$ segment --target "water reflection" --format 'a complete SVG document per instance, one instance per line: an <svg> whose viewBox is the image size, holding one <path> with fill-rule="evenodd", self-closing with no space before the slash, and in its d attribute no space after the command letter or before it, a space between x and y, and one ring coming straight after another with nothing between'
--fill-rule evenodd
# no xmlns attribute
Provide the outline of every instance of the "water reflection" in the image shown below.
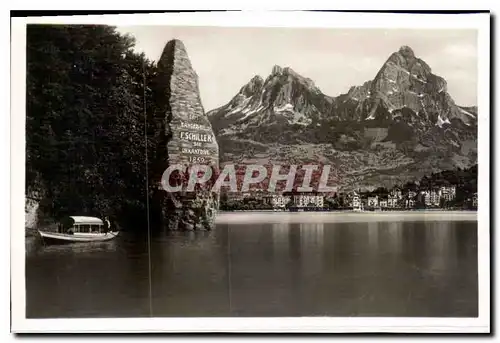
<svg viewBox="0 0 500 343"><path fill-rule="evenodd" d="M323 234L324 226L323 222L318 224L300 224L301 244L307 248L310 245L314 245L317 247L322 247L323 243Z"/></svg>
<svg viewBox="0 0 500 343"><path fill-rule="evenodd" d="M367 227L368 234L368 238L369 250L372 255L376 255L378 253L379 243L379 237L378 222L373 222L368 224L368 229Z"/></svg>
<svg viewBox="0 0 500 343"><path fill-rule="evenodd" d="M429 248L429 253L427 256L429 269L433 272L438 273L449 268L456 268L456 265L451 265L456 259L455 253L456 245L454 230L451 226L441 222L434 222L429 227L427 239L428 240L427 245Z"/></svg>
<svg viewBox="0 0 500 343"><path fill-rule="evenodd" d="M402 222L390 222L389 224L388 222L387 236L391 251L393 251L395 255L396 255L400 254L402 250L403 226Z"/></svg>
<svg viewBox="0 0 500 343"><path fill-rule="evenodd" d="M27 239L26 272L27 286L27 313L29 317L99 317L150 316L178 316L473 316L477 315L477 224L472 222L393 222L372 221L367 223L296 223L245 225L221 224L212 232L179 232L153 236L148 244L147 234L125 234L114 241L89 245L41 246Z"/></svg>
<svg viewBox="0 0 500 343"><path fill-rule="evenodd" d="M103 252L109 252L116 251L117 245L115 241L103 242L86 242L70 244L50 245L46 245L42 242L37 242L35 241L30 244L29 253L30 255L45 254L52 254L59 255L57 254L76 255L87 254Z"/></svg>
<svg viewBox="0 0 500 343"><path fill-rule="evenodd" d="M305 277L315 277L321 273L323 268L323 257L322 259L324 243L324 224L320 223L321 224L300 224L300 229L301 254L302 258L301 263L301 274Z"/></svg>
<svg viewBox="0 0 500 343"><path fill-rule="evenodd" d="M157 238L151 243L152 279L152 310L154 316L174 316L184 312L186 308L191 309L188 316L208 316L216 314L224 314L229 315L228 306L228 277L227 273L228 259L228 250L227 246L220 245L213 232L179 232L169 233L162 237Z"/></svg>
<svg viewBox="0 0 500 343"><path fill-rule="evenodd" d="M277 255L278 256L284 255L288 255L289 250L290 246L290 229L289 224L283 223L278 224L272 224L272 238L273 248Z"/></svg>

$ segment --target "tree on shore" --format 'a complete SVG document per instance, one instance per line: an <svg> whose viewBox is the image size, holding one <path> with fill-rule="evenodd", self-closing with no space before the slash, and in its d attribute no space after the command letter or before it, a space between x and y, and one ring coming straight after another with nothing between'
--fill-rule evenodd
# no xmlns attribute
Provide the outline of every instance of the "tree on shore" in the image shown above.
<svg viewBox="0 0 500 343"><path fill-rule="evenodd" d="M54 217L77 213L99 215L106 214L116 216L145 214L146 182L144 108L151 103L151 90L144 87L144 70L148 80L154 73L154 65L142 55L136 54L132 49L134 42L132 38L119 34L113 27L90 25L28 25L27 30L27 49L26 174L27 194L42 191L45 195L42 210Z"/></svg>

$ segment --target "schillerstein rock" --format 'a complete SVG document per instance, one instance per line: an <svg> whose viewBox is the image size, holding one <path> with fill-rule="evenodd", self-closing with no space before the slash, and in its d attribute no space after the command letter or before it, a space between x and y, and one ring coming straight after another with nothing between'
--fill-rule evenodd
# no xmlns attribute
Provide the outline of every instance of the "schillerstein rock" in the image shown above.
<svg viewBox="0 0 500 343"><path fill-rule="evenodd" d="M216 213L218 209L218 194L212 191L213 182L199 183L193 191L186 189L189 172L193 166L202 165L210 166L214 178L218 172L219 150L211 125L204 111L199 94L198 77L193 69L185 48L182 42L178 40L172 40L166 44L158 64L158 75L154 81L155 101L157 108L155 112L155 142L156 146L154 159L157 193L152 204L160 208L161 223L170 230L193 230L204 229L209 230L213 228ZM172 187L175 183L175 176L183 178L184 186L181 191L168 191L161 185L160 174L163 174L163 182L168 182ZM185 172L175 171L167 181L164 172L169 166L183 165Z"/></svg>

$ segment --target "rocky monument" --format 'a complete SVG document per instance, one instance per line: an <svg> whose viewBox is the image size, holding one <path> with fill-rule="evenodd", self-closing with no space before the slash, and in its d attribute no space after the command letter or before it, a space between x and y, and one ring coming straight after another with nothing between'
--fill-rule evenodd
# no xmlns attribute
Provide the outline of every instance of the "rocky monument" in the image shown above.
<svg viewBox="0 0 500 343"><path fill-rule="evenodd" d="M210 167L212 172L211 180L215 180L219 166L219 147L210 123L204 111L199 94L198 77L192 66L183 43L177 39L167 42L158 64L158 73L153 83L156 107L155 114L155 153L153 157L155 169L155 193L153 205L160 209L158 213L162 225L169 230L195 230L202 229L209 230L213 228L216 213L218 209L218 194L212 191L213 181L197 184L193 191L186 190L188 175L194 166L205 165ZM179 182L183 184L182 190L174 192L165 190L161 182L169 181L172 186ZM170 175L169 180L165 180L165 171L169 166L182 165L185 172L177 170Z"/></svg>

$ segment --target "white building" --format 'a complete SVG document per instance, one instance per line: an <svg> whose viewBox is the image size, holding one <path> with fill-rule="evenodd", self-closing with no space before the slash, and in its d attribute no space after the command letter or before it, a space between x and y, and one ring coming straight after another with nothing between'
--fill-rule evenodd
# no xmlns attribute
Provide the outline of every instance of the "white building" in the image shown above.
<svg viewBox="0 0 500 343"><path fill-rule="evenodd" d="M425 205L428 206L439 206L440 204L440 192L435 190L429 190L425 191L422 191L421 193L424 198Z"/></svg>
<svg viewBox="0 0 500 343"><path fill-rule="evenodd" d="M286 204L290 202L291 198L290 196L277 195L273 195L272 200L272 206L275 208L283 208L287 205Z"/></svg>
<svg viewBox="0 0 500 343"><path fill-rule="evenodd" d="M478 204L478 200L477 193L474 193L472 200L472 206L477 208Z"/></svg>
<svg viewBox="0 0 500 343"><path fill-rule="evenodd" d="M382 208L387 208L388 206L388 199L386 198L381 198L379 202L379 206Z"/></svg>
<svg viewBox="0 0 500 343"><path fill-rule="evenodd" d="M387 202L388 203L388 207L393 208L399 207L398 206L398 204L401 198L398 197L392 194L390 195L389 196Z"/></svg>
<svg viewBox="0 0 500 343"><path fill-rule="evenodd" d="M407 198L405 201L405 207L408 208L414 208L415 206L415 202L414 198Z"/></svg>
<svg viewBox="0 0 500 343"><path fill-rule="evenodd" d="M408 191L408 198L413 199L417 196L417 193L414 191L410 191L412 190Z"/></svg>
<svg viewBox="0 0 500 343"><path fill-rule="evenodd" d="M439 193L440 191L440 196L444 198L447 201L451 201L455 199L456 197L456 186L452 185L453 186L444 186L440 188Z"/></svg>
<svg viewBox="0 0 500 343"><path fill-rule="evenodd" d="M392 189L391 194L390 192L390 197L396 198L397 199L401 199L402 197L402 193L401 189L400 189L396 187L397 188Z"/></svg>
<svg viewBox="0 0 500 343"><path fill-rule="evenodd" d="M298 195L294 195L294 205L299 208L304 207L314 206L319 208L324 206L324 197L321 195L313 195L302 194Z"/></svg>
<svg viewBox="0 0 500 343"><path fill-rule="evenodd" d="M378 207L379 203L378 196L371 196L373 197L368 197L367 202L367 206L370 207Z"/></svg>
<svg viewBox="0 0 500 343"><path fill-rule="evenodd" d="M351 207L355 209L359 209L361 206L361 199L359 195L355 192L351 195Z"/></svg>
<svg viewBox="0 0 500 343"><path fill-rule="evenodd" d="M417 197L417 193L415 191L409 190L405 197L404 198L404 207L407 208L414 208L416 204Z"/></svg>

